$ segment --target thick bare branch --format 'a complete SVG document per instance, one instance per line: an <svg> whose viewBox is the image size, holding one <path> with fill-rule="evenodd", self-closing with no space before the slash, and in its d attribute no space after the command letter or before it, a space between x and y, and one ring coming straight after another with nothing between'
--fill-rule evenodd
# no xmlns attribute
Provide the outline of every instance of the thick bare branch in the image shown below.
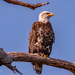
<svg viewBox="0 0 75 75"><path fill-rule="evenodd" d="M45 4L40 3L34 4L30 4L25 2L14 0L3 0L9 3L18 5L22 6L27 7L34 10L36 8L49 4L49 2L43 3Z"/></svg>
<svg viewBox="0 0 75 75"><path fill-rule="evenodd" d="M42 63L46 65L52 66L65 69L70 71L74 73L75 73L75 65L74 64L67 61L62 60L58 59L51 58L49 57L45 58L40 56L37 54L27 53L13 52L7 52L7 54L9 54L13 56L14 56L13 62L14 61L18 61L31 62L38 62Z"/></svg>
<svg viewBox="0 0 75 75"><path fill-rule="evenodd" d="M65 61L64 60L60 60L60 59L54 59L54 58L50 58L50 57L44 58L44 57L39 55L39 54L33 54L33 53L21 53L21 52L6 52L7 55L10 55L11 57L10 57L12 61L13 60L13 63L14 61L20 61L20 62L39 62L46 65L45 65L54 66L54 67L62 68L65 69L75 74L75 64L72 63L71 62ZM7 64L7 62L4 63ZM8 62L10 61L9 59ZM1 54L1 53L0 54ZM12 57L12 58L11 58ZM1 58L0 59L1 59ZM7 60L7 59L6 59ZM11 63L12 63L12 62Z"/></svg>

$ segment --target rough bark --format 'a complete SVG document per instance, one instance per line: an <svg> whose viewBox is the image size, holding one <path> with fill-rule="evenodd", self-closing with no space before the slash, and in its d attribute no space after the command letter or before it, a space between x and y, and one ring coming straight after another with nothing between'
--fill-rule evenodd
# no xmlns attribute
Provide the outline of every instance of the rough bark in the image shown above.
<svg viewBox="0 0 75 75"><path fill-rule="evenodd" d="M58 59L52 58L49 57L45 58L44 57L39 55L39 54L28 53L16 52L4 52L4 51L1 47L0 50L0 65L5 65L6 66L14 72L16 71L17 72L21 75L23 74L18 70L17 70L16 66L12 66L11 63L14 62L20 61L21 62L39 62L43 64L56 67L65 69L73 73L74 75L75 73L75 64L67 61Z"/></svg>
<svg viewBox="0 0 75 75"><path fill-rule="evenodd" d="M34 10L36 8L49 4L49 2L43 3L45 4L40 3L34 4L30 4L25 2L14 0L3 0L6 1L8 3L14 4L22 6L27 7Z"/></svg>

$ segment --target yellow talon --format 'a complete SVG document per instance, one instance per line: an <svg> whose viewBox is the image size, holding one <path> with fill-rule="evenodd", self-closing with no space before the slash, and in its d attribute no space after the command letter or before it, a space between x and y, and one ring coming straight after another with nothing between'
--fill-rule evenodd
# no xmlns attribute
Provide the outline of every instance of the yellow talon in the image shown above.
<svg viewBox="0 0 75 75"><path fill-rule="evenodd" d="M44 58L46 58L48 56L44 54Z"/></svg>
<svg viewBox="0 0 75 75"><path fill-rule="evenodd" d="M41 56L44 56L44 54L41 54Z"/></svg>
<svg viewBox="0 0 75 75"><path fill-rule="evenodd" d="M43 58L45 58L49 55L42 54L40 55L45 57Z"/></svg>

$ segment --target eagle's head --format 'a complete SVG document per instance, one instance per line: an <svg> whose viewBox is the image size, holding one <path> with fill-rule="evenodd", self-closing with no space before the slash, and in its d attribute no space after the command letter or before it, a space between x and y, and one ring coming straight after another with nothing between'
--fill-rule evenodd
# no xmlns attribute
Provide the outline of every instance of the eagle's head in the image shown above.
<svg viewBox="0 0 75 75"><path fill-rule="evenodd" d="M54 16L54 14L47 11L44 11L40 13L39 16L39 22L48 23L49 22L49 18L52 16Z"/></svg>

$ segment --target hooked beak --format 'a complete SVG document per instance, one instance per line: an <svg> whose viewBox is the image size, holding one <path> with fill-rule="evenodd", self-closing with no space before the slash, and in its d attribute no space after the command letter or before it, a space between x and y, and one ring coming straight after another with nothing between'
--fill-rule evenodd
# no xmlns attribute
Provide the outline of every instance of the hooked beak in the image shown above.
<svg viewBox="0 0 75 75"><path fill-rule="evenodd" d="M54 15L53 13L51 13L47 15L51 16L55 16Z"/></svg>

